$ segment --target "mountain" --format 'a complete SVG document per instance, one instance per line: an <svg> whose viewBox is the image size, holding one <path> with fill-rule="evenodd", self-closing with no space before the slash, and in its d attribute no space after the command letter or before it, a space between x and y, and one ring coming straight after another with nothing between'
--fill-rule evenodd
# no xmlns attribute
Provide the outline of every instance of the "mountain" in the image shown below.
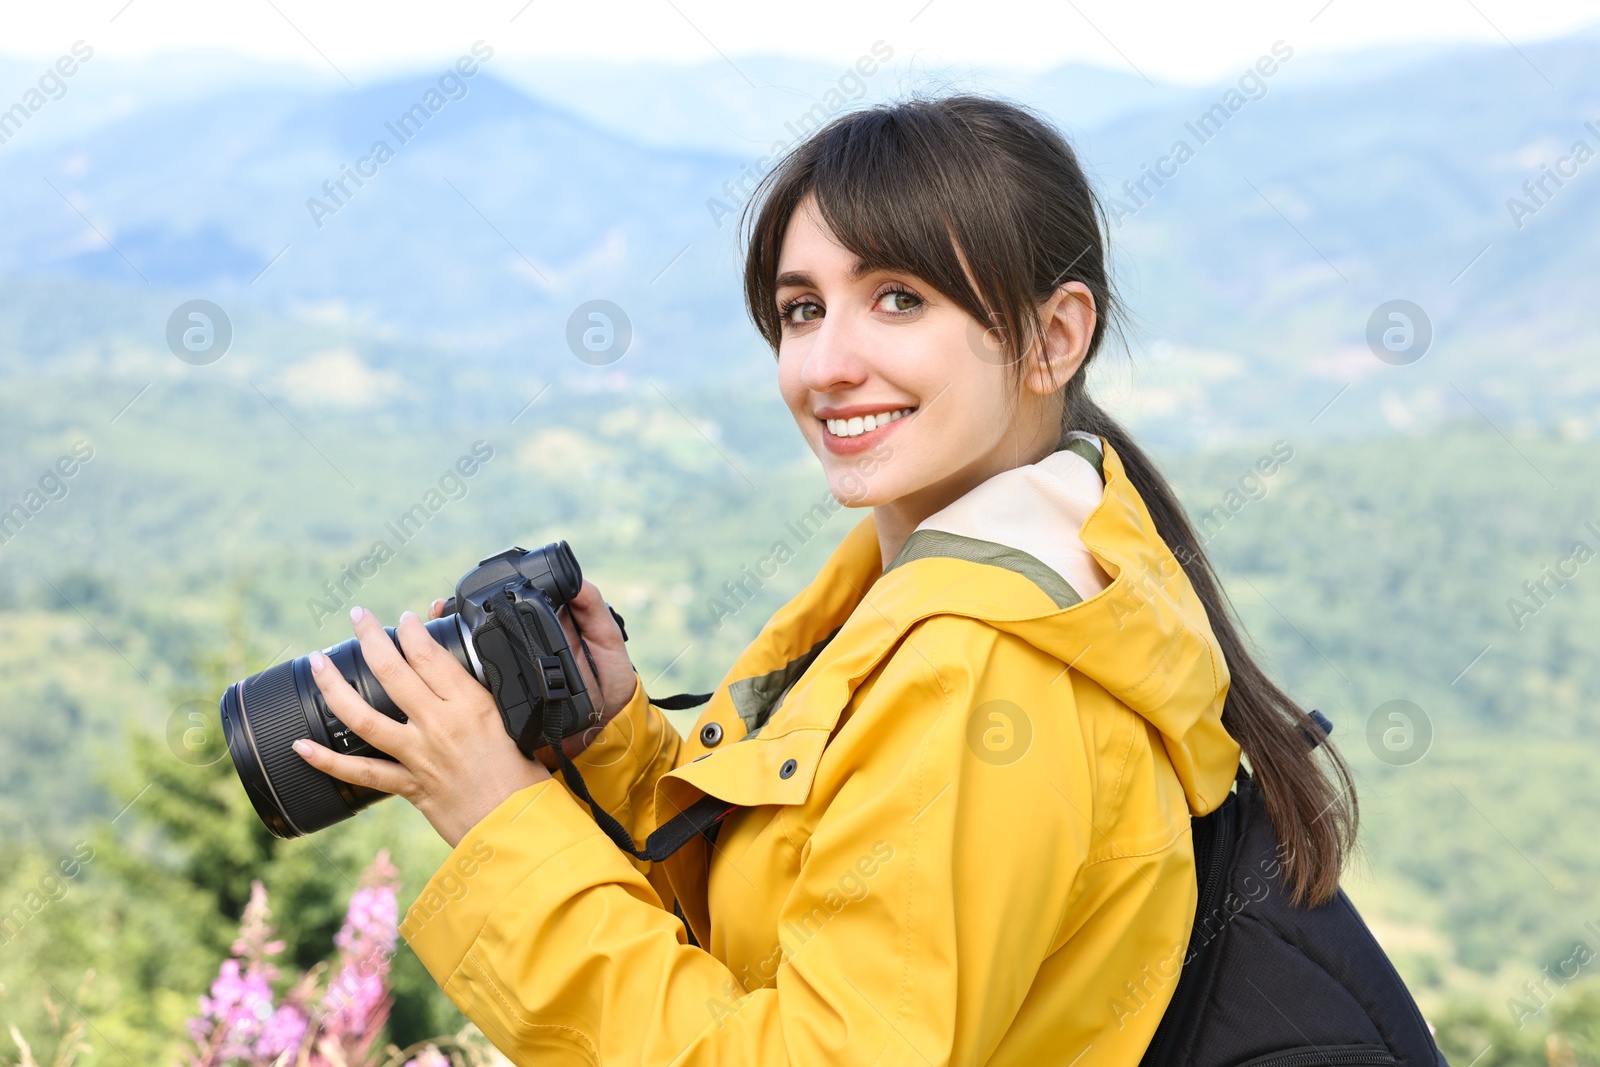
<svg viewBox="0 0 1600 1067"><path fill-rule="evenodd" d="M397 341L440 353L468 378L593 376L566 340L579 305L600 298L624 308L634 337L624 359L603 372L701 386L762 387L770 358L743 315L733 216L771 138L785 138L845 68L762 57L692 67L532 64L489 57L466 79L440 68L350 88L321 74L291 83L280 70L236 71L209 94L180 77L147 75L129 110L72 136L46 136L65 111L42 110L0 154L0 197L9 207L0 276L115 286L142 302L143 340L160 349L160 324L182 300L203 296L235 312L371 340L372 355ZM1130 73L1069 66L1041 75L925 70L901 55L863 79L862 101L924 88L989 88L1042 108L1070 131L1110 210L1116 271L1130 314L1132 365L1110 350L1096 375L1108 397L1158 443L1187 448L1289 431L1308 436L1420 431L1449 418L1481 418L1500 431L1539 426L1582 439L1593 433L1600 388L1584 306L1599 279L1590 248L1600 222L1600 164L1571 162L1575 144L1600 152L1600 39L1591 33L1521 49L1460 47L1350 56L1341 75L1282 41L1263 52L1263 70L1205 88L1154 86ZM1421 306L1434 337L1423 359L1399 366L1375 358L1366 335L1379 306L1398 298ZM86 80L64 97L89 114L103 83ZM1543 168L1576 168L1558 188Z"/></svg>
<svg viewBox="0 0 1600 1067"><path fill-rule="evenodd" d="M714 268L719 232L703 205L709 190L738 169L733 161L699 153L655 151L608 135L559 109L528 98L483 72L451 83L461 95L422 122L407 110L438 92L437 79L397 81L355 93L246 87L205 99L159 105L110 124L82 141L19 152L6 160L0 192L16 213L0 251L0 272L99 279L212 299L226 306L323 307L339 318L517 362L562 346L567 317L582 301L604 297L624 306L638 322L635 363L690 344L732 363L730 348L748 345L748 334L728 312L725 292L710 291L698 279ZM351 168L371 171L358 186Z"/></svg>
<svg viewBox="0 0 1600 1067"><path fill-rule="evenodd" d="M548 58L507 62L498 73L534 97L556 103L602 127L644 144L673 149L691 147L752 160L767 152L774 138L792 139L786 128L835 89L855 106L891 98L911 87L998 92L1039 106L1063 119L1073 131L1092 129L1131 114L1184 98L1186 89L1148 82L1138 74L1072 62L1040 73L928 66L919 58L891 57L889 64L878 64L874 53L894 52L894 42L862 42L867 74L849 64L829 64L786 57L760 56L686 64Z"/></svg>
<svg viewBox="0 0 1600 1067"><path fill-rule="evenodd" d="M1583 144L1600 153L1600 84L1593 77L1600 41L1576 39L1536 47L1464 50L1365 82L1298 86L1293 57L1214 132L1197 124L1225 96L1219 88L1200 94L1185 109L1139 116L1097 131L1084 140L1121 223L1113 231L1124 247L1122 279L1151 338L1234 353L1235 373L1212 389L1252 415L1284 401L1307 421L1344 385L1354 383L1354 395L1328 410L1329 428L1411 430L1471 410L1463 394L1501 424L1561 425L1584 435L1595 429L1594 333L1581 311L1600 280L1591 249L1600 227L1600 163L1564 164L1576 174L1534 199L1522 189ZM1434 349L1412 366L1389 366L1373 358L1364 336L1368 319L1381 302L1399 298L1419 303L1434 324ZM1161 188L1126 189L1182 140L1195 152ZM1515 219L1506 203L1514 196L1534 209Z"/></svg>

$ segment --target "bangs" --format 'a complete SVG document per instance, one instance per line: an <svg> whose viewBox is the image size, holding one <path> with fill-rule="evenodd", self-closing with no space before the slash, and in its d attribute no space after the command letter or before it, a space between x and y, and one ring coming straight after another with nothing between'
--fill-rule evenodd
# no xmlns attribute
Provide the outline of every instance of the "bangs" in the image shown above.
<svg viewBox="0 0 1600 1067"><path fill-rule="evenodd" d="M1027 224L1019 207L1022 188L1003 157L986 144L980 116L962 116L959 111L913 108L867 110L845 116L819 131L762 182L771 183L750 235L745 277L748 309L762 335L775 350L781 338L775 283L783 238L794 212L809 193L835 239L871 269L911 273L949 299L985 327L1000 327L1004 339L1020 338L1024 352L1032 337L1032 306L1016 294L1032 294L1033 265L1025 237Z"/></svg>

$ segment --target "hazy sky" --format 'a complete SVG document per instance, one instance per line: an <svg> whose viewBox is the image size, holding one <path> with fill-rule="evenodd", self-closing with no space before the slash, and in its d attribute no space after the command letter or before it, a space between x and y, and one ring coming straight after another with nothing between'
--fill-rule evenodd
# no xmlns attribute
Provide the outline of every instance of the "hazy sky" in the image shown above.
<svg viewBox="0 0 1600 1067"><path fill-rule="evenodd" d="M1200 83L1227 73L1281 37L1307 53L1328 53L1373 45L1454 40L1520 45L1600 23L1600 0L1226 0L1220 3L1173 0L812 0L794 4L748 0L593 0L464 0L422 3L411 0L101 0L28 3L0 0L0 55L51 58L82 38L110 59L134 59L177 49L234 52L360 74L396 65L429 62L481 37L510 56L649 58L680 63L769 52L848 63L879 37L931 64L964 63L1035 70L1073 59L1139 71L1151 79Z"/></svg>

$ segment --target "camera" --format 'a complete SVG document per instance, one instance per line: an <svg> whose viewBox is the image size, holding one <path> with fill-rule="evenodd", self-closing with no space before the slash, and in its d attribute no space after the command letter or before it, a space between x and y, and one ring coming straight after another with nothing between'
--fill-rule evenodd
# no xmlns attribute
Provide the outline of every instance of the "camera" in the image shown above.
<svg viewBox="0 0 1600 1067"><path fill-rule="evenodd" d="M524 755L598 724L600 715L584 683L557 613L582 588L582 572L568 544L562 540L531 551L516 546L488 557L460 579L440 618L424 623L428 633L493 694L506 729ZM338 780L306 763L290 746L299 738L309 738L339 753L394 759L356 736L329 710L311 672L308 656L299 656L230 685L219 702L223 734L238 775L260 818L274 836L291 839L344 820L390 794ZM367 664L357 638L323 649L323 653L368 705L403 723L407 716L383 690ZM395 627L384 627L386 634L399 647Z"/></svg>

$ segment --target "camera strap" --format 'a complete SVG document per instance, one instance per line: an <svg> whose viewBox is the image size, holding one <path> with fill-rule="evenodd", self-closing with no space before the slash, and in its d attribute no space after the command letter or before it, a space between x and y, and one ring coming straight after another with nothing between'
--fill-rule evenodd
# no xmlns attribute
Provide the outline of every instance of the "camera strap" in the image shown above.
<svg viewBox="0 0 1600 1067"><path fill-rule="evenodd" d="M637 859L660 863L698 834L707 834L738 806L713 796L705 795L652 832L641 849L636 846L626 828L593 799L577 767L564 751L561 733L568 693L551 693L543 662L557 657L541 655L526 622L502 590L489 597L485 606L490 616L500 625L516 657L523 662L525 679L534 682L529 694L538 693L542 712L537 739L552 747L568 788L589 806L596 823L618 848ZM535 728L535 719L530 716L524 732ZM519 747L531 748L518 738Z"/></svg>
<svg viewBox="0 0 1600 1067"><path fill-rule="evenodd" d="M685 693L658 699L651 699L651 703L664 710L685 710L702 705L708 702L714 694L710 693L693 694Z"/></svg>

